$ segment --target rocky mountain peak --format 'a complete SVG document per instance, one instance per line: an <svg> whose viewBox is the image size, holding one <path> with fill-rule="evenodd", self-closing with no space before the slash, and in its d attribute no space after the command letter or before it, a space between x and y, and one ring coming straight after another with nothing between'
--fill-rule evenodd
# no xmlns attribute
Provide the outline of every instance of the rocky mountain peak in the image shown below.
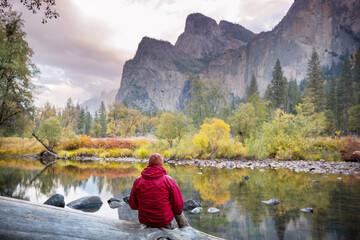
<svg viewBox="0 0 360 240"><path fill-rule="evenodd" d="M207 17L200 13L195 13L188 15L188 16L186 20L185 33L190 34L197 34L202 35L211 34L215 31L219 31L219 27L214 19Z"/></svg>
<svg viewBox="0 0 360 240"><path fill-rule="evenodd" d="M184 33L180 35L175 45L176 48L184 52L194 58L200 59L204 58L209 59L219 56L229 49L235 49L248 43L255 35L255 34L239 25L223 21L219 26L215 20L199 13L189 14L186 20L186 24Z"/></svg>
<svg viewBox="0 0 360 240"><path fill-rule="evenodd" d="M227 90L230 95L239 99L244 97L246 87L253 73L256 78L262 95L272 77L273 67L277 59L279 59L286 77L301 80L306 76L307 63L313 48L317 50L321 60L321 64L325 66L333 61L338 62L341 56L347 51L351 53L357 50L360 45L360 0L297 0L283 19L272 31L262 33L257 35L246 29L241 25L223 21L217 24L215 20L198 13L191 14L187 17L185 30L178 38L175 46L168 42L145 37L141 41L135 57L125 63L120 88L116 98L118 102L125 101L129 107L143 110L158 109L172 110L179 109L188 85L186 77L184 73L188 72L198 75L202 80L215 83Z"/></svg>
<svg viewBox="0 0 360 240"><path fill-rule="evenodd" d="M243 43L248 43L257 35L244 27L238 24L236 24L223 20L221 20L219 24L219 26L221 30L223 35L224 35L229 39L235 39Z"/></svg>

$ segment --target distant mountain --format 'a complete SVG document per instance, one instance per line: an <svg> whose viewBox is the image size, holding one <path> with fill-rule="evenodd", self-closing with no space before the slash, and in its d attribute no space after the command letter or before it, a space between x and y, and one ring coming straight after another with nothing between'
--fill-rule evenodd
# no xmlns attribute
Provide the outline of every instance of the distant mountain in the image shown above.
<svg viewBox="0 0 360 240"><path fill-rule="evenodd" d="M101 101L103 101L107 109L109 107L107 106L115 102L115 98L118 92L118 89L114 89L109 92L102 91L100 95L101 96L94 97L90 99L85 101L81 104L79 105L84 108L86 108L87 107L89 112L93 115L95 114L95 112L99 110L101 103Z"/></svg>
<svg viewBox="0 0 360 240"><path fill-rule="evenodd" d="M143 110L158 109L172 110L180 108L181 101L184 97L184 90L187 86L185 72L196 74L206 81L212 81L223 87L232 95L239 98L244 97L246 87L253 73L257 79L260 91L263 94L272 77L272 70L277 58L281 61L285 77L300 80L306 76L307 63L313 48L319 53L322 65L329 65L332 61L338 62L342 54L355 52L360 47L360 0L296 0L280 23L271 31L261 33L257 35L239 25L223 21L217 24L215 20L198 13L189 15L186 20L185 31L179 37L175 45L165 41L144 37L138 47L135 57L125 63L120 88L116 96L116 102L126 102L129 107Z"/></svg>

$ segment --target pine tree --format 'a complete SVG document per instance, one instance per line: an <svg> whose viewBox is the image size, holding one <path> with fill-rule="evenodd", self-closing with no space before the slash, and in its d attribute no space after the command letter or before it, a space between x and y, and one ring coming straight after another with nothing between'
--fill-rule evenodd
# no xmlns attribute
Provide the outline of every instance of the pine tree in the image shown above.
<svg viewBox="0 0 360 240"><path fill-rule="evenodd" d="M90 135L90 131L92 122L92 117L90 113L86 107L85 112L86 112L85 123L85 130L84 134L89 135Z"/></svg>
<svg viewBox="0 0 360 240"><path fill-rule="evenodd" d="M355 52L354 59L354 80L357 85L357 98L358 102L356 103L360 104L360 47L356 53Z"/></svg>
<svg viewBox="0 0 360 240"><path fill-rule="evenodd" d="M307 94L309 99L314 106L315 108L315 112L319 113L319 112L323 111L325 107L324 88L322 74L322 72L320 68L320 62L318 54L314 48L312 52L311 58L308 63L307 74L307 82L305 90L305 94Z"/></svg>
<svg viewBox="0 0 360 240"><path fill-rule="evenodd" d="M329 83L328 90L326 96L326 109L330 111L335 115L337 110L337 104L336 87L336 81L335 77L331 77Z"/></svg>
<svg viewBox="0 0 360 240"><path fill-rule="evenodd" d="M77 129L77 134L85 134L86 128L86 113L84 108L80 108L80 112L78 124Z"/></svg>
<svg viewBox="0 0 360 240"><path fill-rule="evenodd" d="M279 59L277 59L272 75L273 76L271 82L271 101L272 107L276 109L277 108L284 109L285 102L286 98L286 87L287 81L286 83L286 78L284 78L282 68Z"/></svg>
<svg viewBox="0 0 360 240"><path fill-rule="evenodd" d="M295 114L296 113L295 108L296 104L297 106L299 102L300 104L301 98L301 92L299 87L297 84L296 80L290 80L287 86L287 91L286 108L286 112Z"/></svg>
<svg viewBox="0 0 360 240"><path fill-rule="evenodd" d="M101 126L101 137L106 137L107 122L107 118L105 105L103 101L101 101L101 103L99 111L99 123Z"/></svg>
<svg viewBox="0 0 360 240"><path fill-rule="evenodd" d="M249 85L246 90L246 97L247 101L255 92L258 96L259 94L259 93L257 81L254 75L255 74L253 74Z"/></svg>
<svg viewBox="0 0 360 240"><path fill-rule="evenodd" d="M268 84L264 95L264 100L269 101L271 101L271 86L272 85Z"/></svg>
<svg viewBox="0 0 360 240"><path fill-rule="evenodd" d="M337 90L337 98L338 102L337 107L338 107L337 112L337 116L336 116L338 124L339 129L343 131L347 129L348 123L348 118L347 113L348 109L352 106L353 99L352 80L351 69L351 65L348 57L346 57L344 62L342 71L340 75Z"/></svg>

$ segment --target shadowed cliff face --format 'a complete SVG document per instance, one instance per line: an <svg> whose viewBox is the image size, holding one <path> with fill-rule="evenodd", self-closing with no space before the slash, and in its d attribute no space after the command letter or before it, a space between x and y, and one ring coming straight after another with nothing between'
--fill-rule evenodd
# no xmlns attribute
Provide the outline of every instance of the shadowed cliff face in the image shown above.
<svg viewBox="0 0 360 240"><path fill-rule="evenodd" d="M256 35L239 25L223 21L217 24L215 20L198 13L189 15L186 21L185 32L178 37L175 47L168 42L145 38L141 41L135 57L124 65L121 87L116 97L116 101L126 101L129 107L138 108L142 110L159 109L173 110L179 108L179 100L186 81L183 73L188 72L200 75L204 80L218 83L235 96L240 98L244 96L246 87L253 73L257 77L260 93L264 93L268 83L271 81L272 69L278 57L284 70L284 75L289 79L293 78L299 80L303 79L306 75L307 64L313 48L319 53L322 65L327 65L333 61L338 62L341 55L354 52L360 47L360 1L356 0L337 1L323 0L296 0L287 14L273 30Z"/></svg>

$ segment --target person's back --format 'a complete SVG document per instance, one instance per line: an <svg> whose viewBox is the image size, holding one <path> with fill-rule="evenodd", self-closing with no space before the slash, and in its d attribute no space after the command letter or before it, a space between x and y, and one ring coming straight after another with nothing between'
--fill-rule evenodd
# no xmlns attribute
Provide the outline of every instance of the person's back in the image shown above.
<svg viewBox="0 0 360 240"><path fill-rule="evenodd" d="M163 167L163 157L159 154L152 154L149 159L149 166L142 171L140 176L135 181L130 195L129 204L131 208L138 211L138 216L140 223L154 227L163 227L169 225L174 217L174 213L181 216L183 207L183 199L180 191L175 181L171 177L166 174L166 171Z"/></svg>

